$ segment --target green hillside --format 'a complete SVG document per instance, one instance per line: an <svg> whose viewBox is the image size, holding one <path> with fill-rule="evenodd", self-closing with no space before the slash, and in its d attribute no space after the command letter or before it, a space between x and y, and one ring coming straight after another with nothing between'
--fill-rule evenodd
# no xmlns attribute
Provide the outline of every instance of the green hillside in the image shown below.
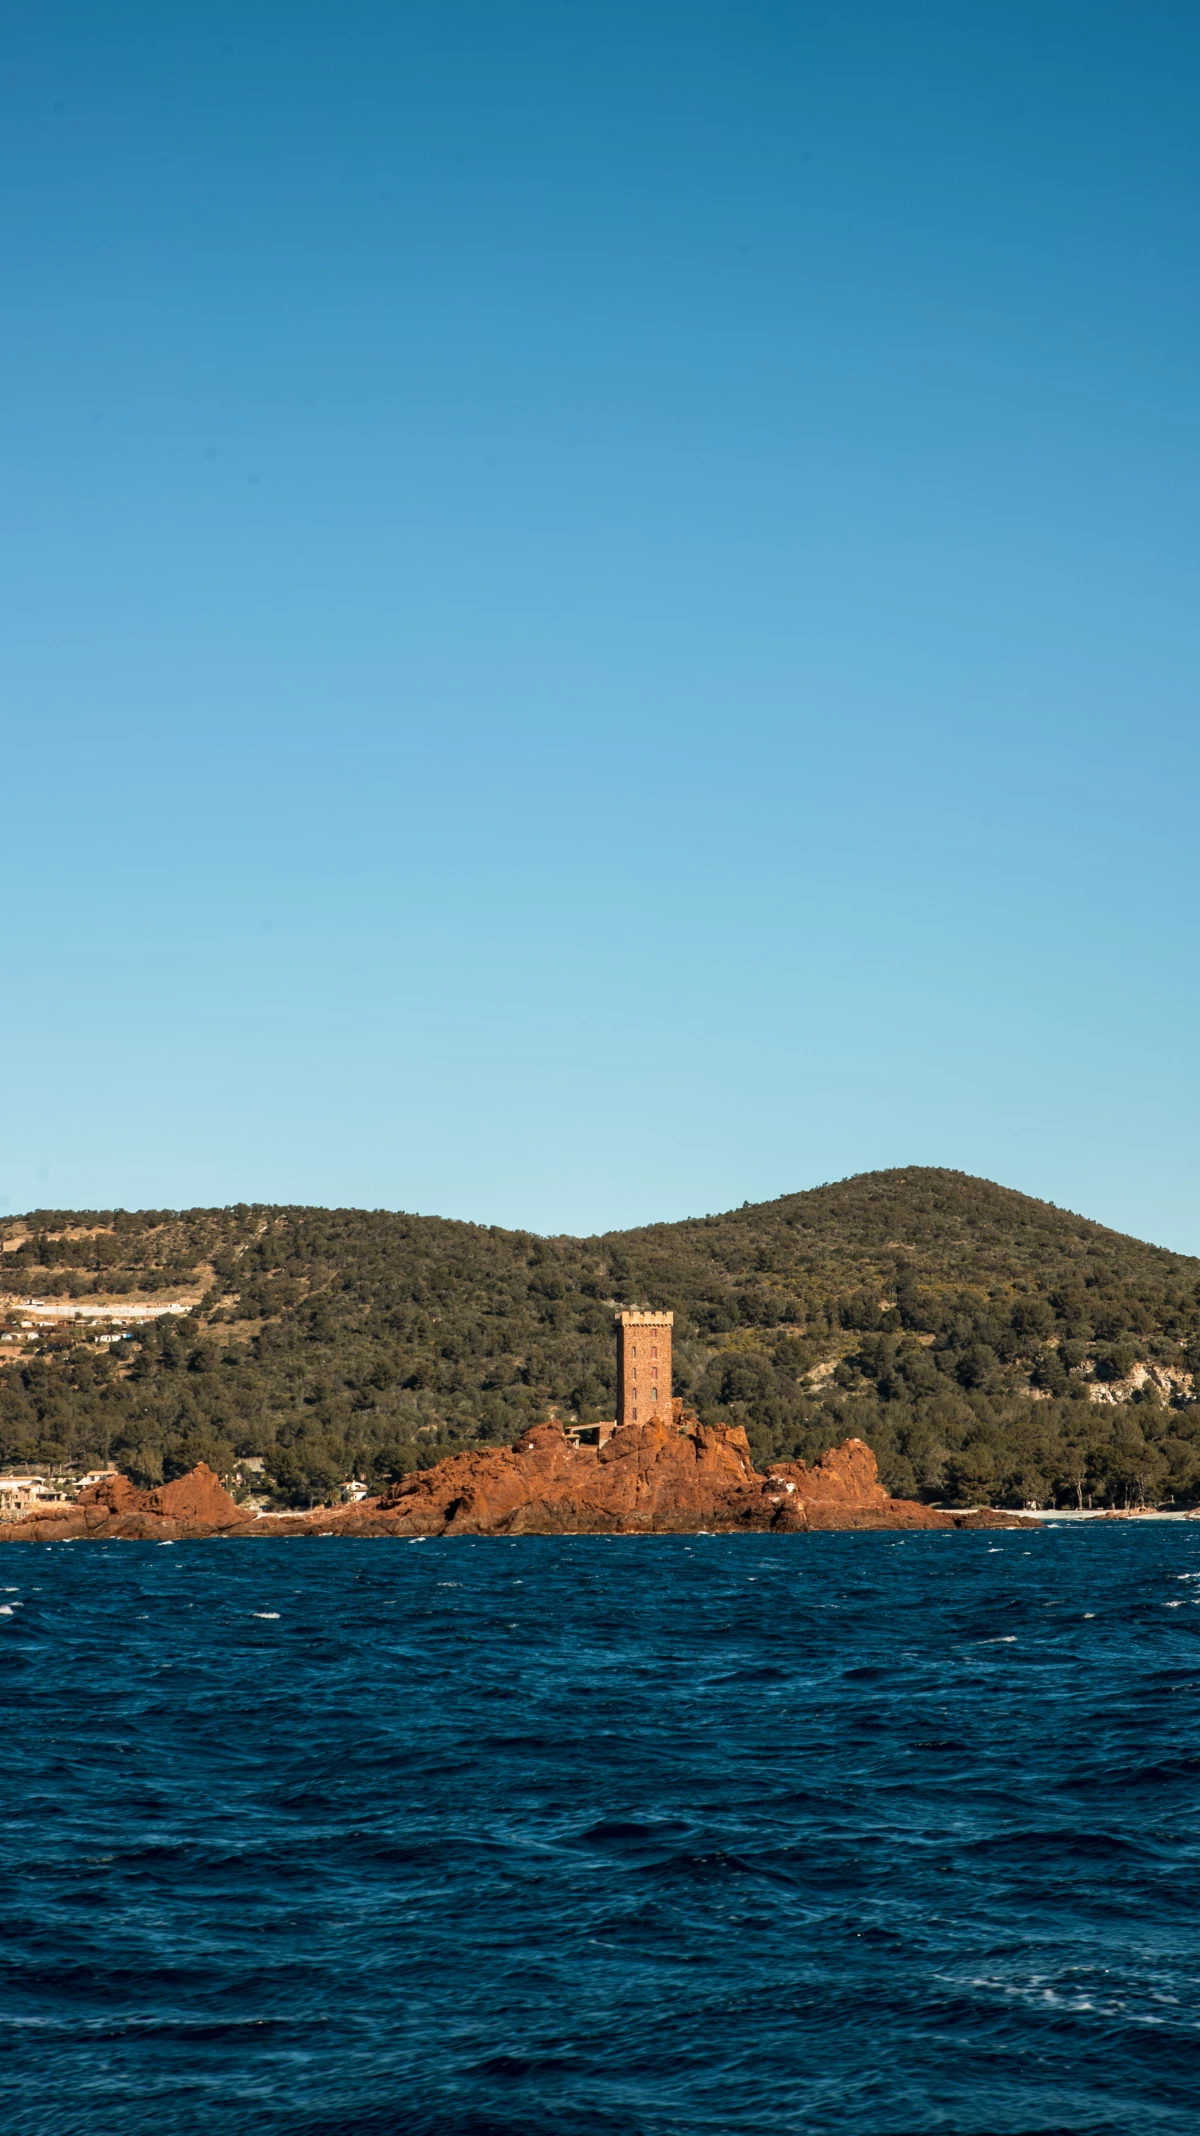
<svg viewBox="0 0 1200 2136"><path fill-rule="evenodd" d="M302 1504L356 1473L381 1480L467 1444L505 1442L550 1410L591 1420L614 1414L612 1308L624 1302L675 1310L676 1389L708 1419L744 1423L759 1461L796 1453L808 1458L853 1431L870 1442L894 1491L952 1500L1200 1498L1200 1412L1187 1376L1200 1366L1200 1261L1152 1247L994 1184L943 1170L901 1167L709 1217L586 1239L558 1238L391 1212L242 1206L221 1210L35 1213L2 1225L0 1315L17 1334L0 1377L0 1461L90 1466L110 1458L143 1482L180 1473L202 1457L224 1472L257 1455L278 1493ZM52 1335L20 1333L20 1299L136 1303L186 1298L192 1310L108 1348L68 1323ZM1089 1398L1098 1383L1120 1393L1115 1404ZM1129 1383L1136 1363L1157 1368L1142 1385Z"/></svg>

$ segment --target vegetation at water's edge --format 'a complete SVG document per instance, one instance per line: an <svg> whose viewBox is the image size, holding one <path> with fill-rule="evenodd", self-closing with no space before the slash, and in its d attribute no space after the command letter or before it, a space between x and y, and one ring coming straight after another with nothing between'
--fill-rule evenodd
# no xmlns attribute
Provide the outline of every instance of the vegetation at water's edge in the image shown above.
<svg viewBox="0 0 1200 2136"><path fill-rule="evenodd" d="M592 1420L615 1414L613 1305L634 1303L675 1310L675 1389L709 1421L744 1424L757 1461L816 1454L852 1433L868 1440L894 1493L959 1502L1200 1500L1200 1304L1200 1261L1152 1247L1012 1191L950 1171L910 1168L872 1174L732 1212L579 1241L387 1212L244 1206L180 1212L41 1212L5 1223L0 1318L17 1325L19 1298L197 1298L187 1318L156 1322L117 1355L65 1329L0 1371L0 1461L91 1466L111 1459L144 1484L181 1473L202 1458L224 1473L257 1456L277 1493L299 1504L330 1493L353 1472L376 1483L470 1445L504 1443L550 1412ZM1091 1398L1098 1383L1121 1393L1113 1404Z"/></svg>

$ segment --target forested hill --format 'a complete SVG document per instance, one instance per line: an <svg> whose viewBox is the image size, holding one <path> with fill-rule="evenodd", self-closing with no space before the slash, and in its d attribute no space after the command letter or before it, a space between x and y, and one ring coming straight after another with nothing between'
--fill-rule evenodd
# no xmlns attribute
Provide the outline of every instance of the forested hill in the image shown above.
<svg viewBox="0 0 1200 2136"><path fill-rule="evenodd" d="M246 1206L190 1211L41 1211L3 1223L0 1307L8 1332L0 1381L0 1462L86 1467L110 1459L144 1482L179 1473L202 1457L227 1474L257 1455L277 1493L301 1503L335 1489L352 1473L380 1480L468 1443L506 1441L551 1411L592 1421L615 1413L613 1306L647 1304L676 1313L676 1389L709 1420L744 1423L759 1461L796 1452L808 1458L853 1431L874 1445L893 1490L952 1499L1200 1497L1200 1411L1189 1376L1200 1367L1200 1261L1150 1246L1010 1190L951 1171L901 1167L699 1219L579 1240L379 1211ZM188 1315L151 1324L130 1341L103 1347L76 1322L51 1333L20 1327L26 1299L142 1304L184 1300Z"/></svg>

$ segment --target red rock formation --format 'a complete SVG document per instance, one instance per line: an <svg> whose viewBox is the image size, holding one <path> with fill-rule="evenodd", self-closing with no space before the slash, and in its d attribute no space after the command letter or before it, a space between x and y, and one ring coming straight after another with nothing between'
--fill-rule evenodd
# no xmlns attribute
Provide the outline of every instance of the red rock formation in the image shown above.
<svg viewBox="0 0 1200 2136"><path fill-rule="evenodd" d="M128 1477L116 1473L81 1491L73 1504L21 1522L0 1527L0 1540L64 1540L82 1536L125 1539L171 1540L214 1535L247 1525L245 1516L211 1469L202 1463L184 1477L149 1492L137 1489Z"/></svg>
<svg viewBox="0 0 1200 2136"><path fill-rule="evenodd" d="M955 1516L919 1503L891 1498L879 1481L876 1459L866 1443L855 1437L826 1452L811 1468L802 1462L769 1464L764 1492L778 1510L773 1526L790 1528L833 1529L878 1527L951 1528L959 1524Z"/></svg>
<svg viewBox="0 0 1200 2136"><path fill-rule="evenodd" d="M534 1427L511 1449L465 1453L403 1480L380 1499L373 1522L386 1522L388 1532L422 1534L467 1533L670 1532L762 1526L761 1479L755 1472L743 1430L705 1427L693 1418L687 1431L668 1421L621 1428L600 1449L572 1446L556 1423Z"/></svg>
<svg viewBox="0 0 1200 2136"><path fill-rule="evenodd" d="M245 1515L214 1472L202 1463L186 1475L149 1493L150 1511L155 1515L182 1523L204 1523L218 1530L244 1522Z"/></svg>
<svg viewBox="0 0 1200 2136"><path fill-rule="evenodd" d="M541 1424L510 1449L462 1454L393 1486L370 1510L361 1507L354 1532L386 1532L416 1535L614 1532L667 1532L884 1528L952 1529L965 1519L918 1503L892 1499L879 1482L874 1455L862 1440L850 1439L814 1464L775 1463L763 1477L756 1472L742 1428L707 1427L676 1401L673 1421L619 1429L600 1449L572 1447L557 1424ZM1016 1521L1016 1515L993 1514L996 1524Z"/></svg>
<svg viewBox="0 0 1200 2136"><path fill-rule="evenodd" d="M120 1475L86 1489L71 1508L0 1527L0 1540L51 1540L79 1536L135 1540L328 1534L409 1536L767 1531L872 1528L944 1528L984 1524L980 1516L955 1515L890 1497L879 1483L875 1458L862 1440L850 1439L808 1468L804 1463L773 1463L765 1476L755 1471L744 1430L706 1425L676 1402L671 1419L621 1428L600 1447L576 1447L555 1421L532 1428L513 1447L463 1452L400 1481L375 1500L294 1517L247 1518L206 1465L155 1491L141 1492ZM1015 1515L986 1514L987 1525L1023 1525Z"/></svg>

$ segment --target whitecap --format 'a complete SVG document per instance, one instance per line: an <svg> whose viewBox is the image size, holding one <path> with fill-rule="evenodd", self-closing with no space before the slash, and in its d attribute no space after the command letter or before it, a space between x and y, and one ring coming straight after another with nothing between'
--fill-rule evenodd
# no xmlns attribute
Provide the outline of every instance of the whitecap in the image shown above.
<svg viewBox="0 0 1200 2136"><path fill-rule="evenodd" d="M1086 1612L1084 1615L1085 1621L1094 1619L1096 1613L1090 1612Z"/></svg>
<svg viewBox="0 0 1200 2136"><path fill-rule="evenodd" d="M1016 1643L1016 1635L1000 1635L977 1643L983 1644L1006 1643Z"/></svg>
<svg viewBox="0 0 1200 2136"><path fill-rule="evenodd" d="M1183 1601L1169 1601L1162 1606L1173 1609L1184 1606Z"/></svg>
<svg viewBox="0 0 1200 2136"><path fill-rule="evenodd" d="M10 1605L5 1604L0 1606L0 1615L12 1615L14 1612Z"/></svg>
<svg viewBox="0 0 1200 2136"><path fill-rule="evenodd" d="M280 1612L264 1612L256 1611L251 1614L257 1618L267 1620L278 1620Z"/></svg>

